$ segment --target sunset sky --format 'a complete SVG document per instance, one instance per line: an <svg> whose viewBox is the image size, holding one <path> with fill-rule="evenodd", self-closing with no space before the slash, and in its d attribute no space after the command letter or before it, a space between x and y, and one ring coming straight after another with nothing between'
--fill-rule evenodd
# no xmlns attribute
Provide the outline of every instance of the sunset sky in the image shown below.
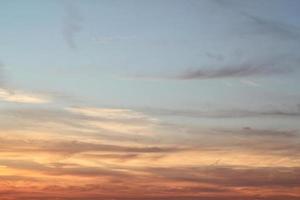
<svg viewBox="0 0 300 200"><path fill-rule="evenodd" d="M0 200L300 200L300 6L300 0L90 0L0 0Z"/></svg>

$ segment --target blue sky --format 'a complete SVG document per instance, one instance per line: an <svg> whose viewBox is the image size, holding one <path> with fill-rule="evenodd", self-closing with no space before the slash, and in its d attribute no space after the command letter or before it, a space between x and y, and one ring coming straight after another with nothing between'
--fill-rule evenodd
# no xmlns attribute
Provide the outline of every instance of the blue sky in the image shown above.
<svg viewBox="0 0 300 200"><path fill-rule="evenodd" d="M49 92L56 92L80 98L82 102L100 106L145 107L184 109L203 109L209 104L211 108L224 109L241 109L250 105L250 109L262 109L262 107L275 107L275 109L285 109L284 106L297 107L299 98L298 83L299 71L297 70L299 61L299 18L297 14L300 3L292 1L266 1L262 3L258 1L247 2L233 1L84 1L49 1L45 2L33 1L20 2L14 1L1 1L1 36L0 41L1 55L0 59L4 66L3 75L8 86L28 91ZM189 72L194 73L198 70L214 70L230 68L258 67L268 65L266 71L245 75L189 78L184 80L176 77Z"/></svg>

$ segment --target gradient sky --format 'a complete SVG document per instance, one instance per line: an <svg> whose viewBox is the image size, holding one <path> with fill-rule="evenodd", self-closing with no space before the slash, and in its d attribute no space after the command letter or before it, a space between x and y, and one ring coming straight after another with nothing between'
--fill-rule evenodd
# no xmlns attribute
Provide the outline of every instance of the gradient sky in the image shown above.
<svg viewBox="0 0 300 200"><path fill-rule="evenodd" d="M0 0L0 200L7 200L226 200L293 200L300 199L300 49L300 0L150 0L64 0L37 1Z"/></svg>

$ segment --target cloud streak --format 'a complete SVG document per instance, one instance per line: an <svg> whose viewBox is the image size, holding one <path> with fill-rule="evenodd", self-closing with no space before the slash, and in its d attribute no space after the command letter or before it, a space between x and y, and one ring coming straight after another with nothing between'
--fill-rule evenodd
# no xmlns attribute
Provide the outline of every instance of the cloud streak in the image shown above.
<svg viewBox="0 0 300 200"><path fill-rule="evenodd" d="M149 79L178 80L199 80L222 79L227 79L231 78L233 79L255 77L266 77L278 75L284 75L289 74L297 70L297 64L300 58L293 55L289 56L283 55L278 55L276 56L270 56L266 59L262 59L258 57L254 58L248 59L250 61L236 62L232 62L232 64L224 64L203 66L198 68L191 69L187 69L179 72L173 75L168 74L160 76L155 76L153 77L145 75L137 75L133 78ZM251 85L255 85L252 82Z"/></svg>
<svg viewBox="0 0 300 200"><path fill-rule="evenodd" d="M61 155L89 152L103 153L107 152L114 153L151 153L155 154L162 153L169 153L182 151L186 151L187 149L176 147L168 147L150 146L146 147L132 146L117 145L93 143L76 141L64 141L58 140L60 141L50 140L36 140L30 139L32 140L26 142L15 140L9 140L4 138L0 138L0 142L4 144L0 149L2 149L2 152L8 151L9 152L35 152L54 153L63 154ZM15 147L10 148L8 145L13 145L14 143ZM5 143L10 144L5 146Z"/></svg>
<svg viewBox="0 0 300 200"><path fill-rule="evenodd" d="M76 46L75 38L76 34L80 32L82 28L81 25L82 17L80 14L79 10L73 1L66 1L64 5L65 14L63 24L63 36L65 41L69 48L74 49L76 49L77 45Z"/></svg>
<svg viewBox="0 0 300 200"><path fill-rule="evenodd" d="M246 7L242 5L245 2L232 1L216 0L212 1L214 2L222 8L225 8L226 10L230 10L240 17L245 17L248 21L247 26L245 26L243 30L247 32L247 34L257 34L277 37L279 39L288 40L292 40L292 41L300 39L300 28L289 24L274 20L258 16L245 11L244 11ZM260 2L256 5L259 6Z"/></svg>
<svg viewBox="0 0 300 200"><path fill-rule="evenodd" d="M4 65L0 60L0 85L2 88L5 84L5 80L4 69Z"/></svg>
<svg viewBox="0 0 300 200"><path fill-rule="evenodd" d="M242 14L252 22L253 29L259 34L273 35L279 37L277 38L292 40L299 40L300 38L300 30L296 27L283 23L266 19L256 16L252 15L248 13L242 12Z"/></svg>
<svg viewBox="0 0 300 200"><path fill-rule="evenodd" d="M0 89L0 100L8 102L22 103L33 104L39 104L48 103L51 101L49 97L46 97L41 95L26 93L22 91Z"/></svg>
<svg viewBox="0 0 300 200"><path fill-rule="evenodd" d="M300 105L295 105L297 106L294 106L289 109L285 108L281 109L269 109L251 110L243 109L211 110L207 110L203 109L203 110L197 109L191 110L193 109L187 110L157 108L149 108L139 109L142 110L142 111L151 115L166 116L180 117L197 118L239 118L266 117L300 117Z"/></svg>
<svg viewBox="0 0 300 200"><path fill-rule="evenodd" d="M9 85L9 83L7 83L7 77L4 68L5 65L0 61L0 101L10 102L28 104L38 104L49 103L51 100L49 96L48 96L26 92L12 88Z"/></svg>
<svg viewBox="0 0 300 200"><path fill-rule="evenodd" d="M191 70L186 71L176 76L172 77L173 79L184 80L189 80L196 79L200 80L211 79L234 78L252 77L263 76L278 75L285 74L289 73L293 71L293 69L287 66L283 67L272 66L272 64L246 64L242 65L233 65L221 68L215 69L217 68L210 68Z"/></svg>
<svg viewBox="0 0 300 200"><path fill-rule="evenodd" d="M230 186L255 187L263 187L278 186L290 188L291 187L299 187L300 183L299 179L300 177L300 168L291 168L269 167L263 167L253 168L238 166L217 166L217 167L183 168L175 168L171 169L161 168L149 168L149 171L162 176L176 180L196 182L205 182L213 184Z"/></svg>

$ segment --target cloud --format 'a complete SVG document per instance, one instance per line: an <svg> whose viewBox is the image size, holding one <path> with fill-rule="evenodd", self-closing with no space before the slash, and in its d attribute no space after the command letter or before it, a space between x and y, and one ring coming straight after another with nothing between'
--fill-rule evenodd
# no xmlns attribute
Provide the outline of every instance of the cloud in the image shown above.
<svg viewBox="0 0 300 200"><path fill-rule="evenodd" d="M299 169L299 136L297 131L260 129L254 127L219 129L205 129L200 126L185 125L180 123L172 124L161 121L152 120L151 114L133 109L90 107L75 106L61 109L28 107L15 109L9 108L1 109L0 116L0 172L11 176L2 181L10 181L11 185L16 185L20 186L12 189L7 186L2 186L0 181L0 197L5 188L15 193L10 196L19 195L28 199L46 199L54 196L63 199L70 199L74 196L79 199L108 199L112 198L121 199L165 199L196 199L212 196L220 199L246 199L262 193L267 194L265 190L272 190L273 194L282 195L287 199L289 193L298 194L294 189L298 183ZM121 131L116 133L108 129L91 126L90 122L103 123L118 123L130 126L154 124L153 134L138 135L134 134L125 134ZM15 178L23 174L27 175L19 181ZM35 178L26 180L26 176ZM111 192L118 190L118 194ZM274 200L267 195L269 200ZM155 192L155 198L151 196ZM238 196L232 197L232 193Z"/></svg>
<svg viewBox="0 0 300 200"><path fill-rule="evenodd" d="M216 69L217 68L209 68L192 70L188 70L178 75L173 77L174 79L185 80L197 79L200 80L209 79L232 78L252 77L261 76L268 76L272 75L285 74L293 71L292 70L292 69L287 66L281 67L274 66L271 64L244 64L242 65L233 65Z"/></svg>
<svg viewBox="0 0 300 200"><path fill-rule="evenodd" d="M86 117L93 118L99 120L91 120L83 121L81 125L86 126L96 129L101 129L110 131L114 132L118 132L130 134L145 134L151 132L151 128L155 125L156 119L150 117L138 112L128 109L99 108L85 107L71 107L65 109L74 114L82 115Z"/></svg>
<svg viewBox="0 0 300 200"><path fill-rule="evenodd" d="M1 148L2 152L35 152L54 153L62 155L71 154L82 153L86 152L103 153L107 152L114 153L151 153L155 154L162 153L169 153L182 151L186 151L187 149L176 147L171 146L167 147L154 146L142 147L135 145L130 145L132 146L106 144L86 142L82 142L74 140L72 141L68 140L62 141L64 140L58 140L58 141L54 139L50 140L36 140L32 139L29 141L20 141L16 139L12 139L0 138L0 142L3 144Z"/></svg>
<svg viewBox="0 0 300 200"><path fill-rule="evenodd" d="M109 108L104 108L86 107L70 107L65 109L71 113L78 114L90 117L96 117L109 119L116 120L131 120L136 119L147 120L152 121L150 120L156 120L151 118L150 117L145 115L142 113L134 111L129 109Z"/></svg>
<svg viewBox="0 0 300 200"><path fill-rule="evenodd" d="M158 124L150 119L141 115L141 118L138 118L134 111L126 112L127 114L134 113L131 117L126 115L114 116L107 115L107 117L102 113L101 118L99 113L95 116L72 112L67 109L42 108L35 108L1 109L0 120L0 127L4 130L12 132L17 131L27 131L36 133L58 135L62 132L64 133L65 137L77 136L85 138L91 138L103 141L137 141L142 142L146 140L151 140L157 132L155 129ZM99 108L92 108L97 110Z"/></svg>
<svg viewBox="0 0 300 200"><path fill-rule="evenodd" d="M44 197L48 194L56 195L69 194L63 197L81 196L86 198L91 196L97 199L109 196L123 199L128 196L128 199L144 197L151 199L173 199L174 195L178 199L190 199L212 197L207 199L250 199L263 194L265 199L271 200L275 196L282 196L282 199L290 199L289 196L299 197L300 171L299 167L258 167L236 166L191 166L175 167L129 166L125 168L119 167L87 166L79 164L65 163L40 163L35 161L23 159L0 159L0 165L13 170L20 170L29 174L34 173L38 173L43 174L43 178L48 177L48 181L52 177L57 181L64 178L71 177L72 182L54 185L49 182L46 185L42 182L32 186L35 191L41 191ZM93 182L89 184L84 184L89 178ZM115 189L120 192L114 194ZM8 177L13 181L14 177ZM14 191L21 188L17 187ZM82 180L78 182L73 180ZM233 192L236 195L232 196ZM6 189L9 185L4 187Z"/></svg>
<svg viewBox="0 0 300 200"><path fill-rule="evenodd" d="M226 79L230 78L239 79L243 78L244 81L245 78L258 77L266 77L278 75L284 75L289 74L297 70L296 66L300 58L293 55L279 55L275 56L273 55L263 58L257 56L253 58L248 58L248 61L237 62L233 62L230 64L208 65L197 68L191 69L187 69L178 72L173 75L169 74L158 76L137 75L133 78L149 79L178 80L199 80L222 79ZM247 81L246 85L258 86L256 83Z"/></svg>
<svg viewBox="0 0 300 200"><path fill-rule="evenodd" d="M38 104L49 103L51 100L50 95L45 95L32 93L19 90L12 88L9 83L8 83L6 74L4 70L4 65L0 60L0 101L29 104Z"/></svg>
<svg viewBox="0 0 300 200"><path fill-rule="evenodd" d="M289 137L289 138L293 137L297 137L297 131L286 131L272 130L254 129L250 127L244 127L242 130L242 134L245 134L247 136L257 136L264 137L268 136L273 137ZM229 132L233 133L235 132L231 130Z"/></svg>
<svg viewBox="0 0 300 200"><path fill-rule="evenodd" d="M295 106L291 106L288 108L278 108L254 110L255 109L240 109L236 108L228 109L213 110L203 109L204 110L196 109L175 109L155 108L140 108L141 111L150 115L165 116L181 117L196 118L232 118L267 117L272 117L276 116L283 117L300 117L300 109L299 104Z"/></svg>
<svg viewBox="0 0 300 200"><path fill-rule="evenodd" d="M214 2L222 8L233 11L236 14L240 17L245 17L248 21L244 27L242 31L246 34L257 34L269 36L274 36L278 38L276 39L290 40L294 41L295 40L299 40L300 38L300 31L299 27L294 26L290 24L258 16L245 11L244 11L246 7L243 2L237 1L233 1L216 0L212 1ZM258 2L254 2L253 6L261 6L259 0Z"/></svg>
<svg viewBox="0 0 300 200"><path fill-rule="evenodd" d="M300 38L300 32L299 28L293 26L288 24L275 21L267 19L253 15L250 14L245 12L241 12L242 15L249 19L252 24L252 28L257 34L268 35L272 35L277 37L278 38L290 40L299 40ZM251 33L250 29L248 33Z"/></svg>
<svg viewBox="0 0 300 200"><path fill-rule="evenodd" d="M215 118L230 117L236 118L257 115L257 113L248 113L220 112L213 113L209 112L166 110L162 109L152 110L136 111L128 109L96 108L76 107L76 111L60 110L28 108L15 110L13 109L2 109L0 117L0 126L3 134L8 132L12 136L20 132L24 133L28 133L30 137L40 137L44 134L44 139L39 142L31 139L32 142L26 143L2 142L10 145L4 147L13 150L12 146L19 149L16 151L47 152L61 152L61 154L74 154L91 151L96 151L104 153L114 152L119 153L123 151L127 153L158 153L167 154L175 152L188 151L194 151L216 152L223 151L227 152L233 149L240 151L246 151L251 154L259 154L262 152L266 155L296 155L300 150L297 146L297 130L258 129L254 127L245 127L244 129L232 128L218 128L210 127L214 130L197 126L187 126L183 124L174 124L161 121L151 121L149 116L154 115L186 116L191 117L211 117ZM62 132L64 136L64 140L60 139ZM139 148L144 144L148 148ZM244 140L237 142L240 139Z"/></svg>
<svg viewBox="0 0 300 200"><path fill-rule="evenodd" d="M212 2L221 8L219 14L215 17L220 21L213 21L217 24L222 24L228 28L216 26L216 30L222 30L210 33L213 37L203 43L207 44L206 52L211 52L208 48L214 48L216 53L206 53L207 58L199 61L202 65L193 67L192 69L187 69L186 66L182 66L183 70L177 72L165 71L162 72L163 75L156 75L152 76L147 74L133 75L133 78L147 79L180 80L201 80L216 79L262 77L267 77L277 75L285 75L294 72L298 70L299 56L299 49L295 44L299 43L300 37L300 28L291 24L270 19L246 12L248 3L237 1L228 1L216 0ZM250 81L242 81L245 85L257 87L257 83ZM251 6L256 7L262 6L260 2L251 2ZM219 54L222 49L226 49L226 53ZM241 55L232 57L237 51ZM211 27L207 26L208 32Z"/></svg>
<svg viewBox="0 0 300 200"><path fill-rule="evenodd" d="M98 44L103 45L109 44L115 42L127 41L128 40L135 39L135 36L97 36L99 37L95 37L94 39Z"/></svg>
<svg viewBox="0 0 300 200"><path fill-rule="evenodd" d="M241 80L241 84L242 83L248 86L253 87L260 87L261 85L255 81L249 80L243 79L245 80Z"/></svg>
<svg viewBox="0 0 300 200"><path fill-rule="evenodd" d="M64 18L63 27L63 36L69 48L74 49L76 48L76 44L75 39L76 34L80 32L82 27L81 26L82 17L79 11L79 10L73 1L66 1L64 5L65 14Z"/></svg>
<svg viewBox="0 0 300 200"><path fill-rule="evenodd" d="M26 93L22 91L9 90L5 89L0 89L0 100L10 102L20 103L39 104L48 103L51 101L49 97L46 97L41 95Z"/></svg>
<svg viewBox="0 0 300 200"><path fill-rule="evenodd" d="M4 159L0 160L0 165L8 167L15 169L28 170L33 171L37 171L50 175L62 175L83 176L87 177L92 176L112 176L121 175L125 174L112 169L106 169L99 167L89 167L77 165L64 167L63 165L58 166L54 166L43 164L29 160L13 160Z"/></svg>
<svg viewBox="0 0 300 200"><path fill-rule="evenodd" d="M5 82L4 69L4 65L0 60L0 85L2 88L4 84L5 86Z"/></svg>
<svg viewBox="0 0 300 200"><path fill-rule="evenodd" d="M225 166L209 167L203 166L205 167L195 167L171 168L148 168L149 171L164 177L177 180L185 181L206 183L211 184L223 186L250 187L268 187L277 186L290 188L291 187L299 187L300 183L300 168L294 167L255 167L229 166Z"/></svg>

